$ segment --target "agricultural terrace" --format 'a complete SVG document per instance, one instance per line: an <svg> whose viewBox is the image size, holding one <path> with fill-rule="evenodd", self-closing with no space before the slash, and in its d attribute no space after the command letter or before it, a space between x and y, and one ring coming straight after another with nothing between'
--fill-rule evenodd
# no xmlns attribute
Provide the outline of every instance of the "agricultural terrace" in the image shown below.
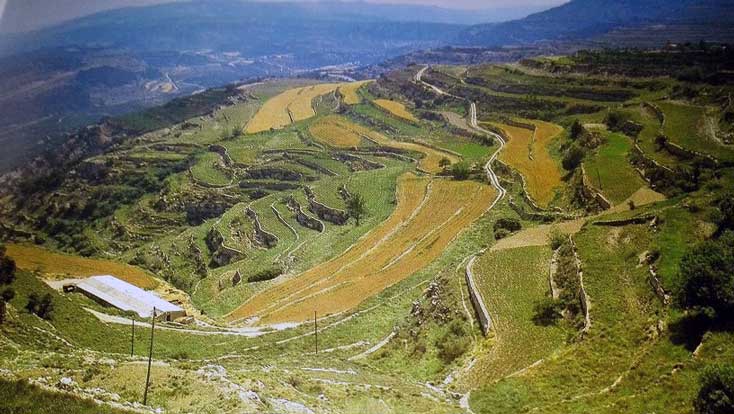
<svg viewBox="0 0 734 414"><path fill-rule="evenodd" d="M109 260L85 258L57 253L35 246L20 244L9 243L5 245L7 249L7 255L16 261L17 268L28 271L38 271L50 278L87 277L104 274L111 274L125 281L144 289L154 289L159 285L154 277L137 267Z"/></svg>
<svg viewBox="0 0 734 414"><path fill-rule="evenodd" d="M276 129L284 128L294 122L300 121L315 116L315 112L312 105L313 99L326 94L333 93L343 84L327 83L291 89L285 91L268 100L248 123L245 131L250 134Z"/></svg>
<svg viewBox="0 0 734 414"><path fill-rule="evenodd" d="M665 115L665 122L663 126L663 133L675 143L688 149L726 159L734 159L734 150L721 144L716 137L716 128L717 118L708 113L705 107L669 101L664 101L656 103Z"/></svg>
<svg viewBox="0 0 734 414"><path fill-rule="evenodd" d="M477 286L486 304L493 322L494 342L489 350L479 357L470 374L471 382L478 384L492 382L521 369L551 355L557 349L563 345L566 336L563 329L555 325L546 326L538 325L533 322L534 304L545 297L549 289L548 274L552 251L549 246L534 246L487 252L475 262L473 269Z"/></svg>
<svg viewBox="0 0 734 414"><path fill-rule="evenodd" d="M354 130L373 141L378 145L396 148L422 153L424 156L419 162L419 168L429 173L435 174L443 171L443 167L440 166L441 159L447 158L451 164L461 161L459 157L449 152L444 151L418 143L410 142L406 142L393 140L382 134L359 126L355 125L358 129Z"/></svg>
<svg viewBox="0 0 734 414"><path fill-rule="evenodd" d="M622 134L614 133L606 134L606 142L592 155L584 162L584 169L591 184L600 191L614 204L621 203L646 184L628 161L628 155L633 145L632 140Z"/></svg>
<svg viewBox="0 0 734 414"><path fill-rule="evenodd" d="M650 249L658 236L645 225L631 225L617 228L590 226L574 236L584 271L584 285L590 298L592 327L583 340L569 345L537 365L530 366L521 374L503 378L498 382L489 382L471 393L470 403L473 411L479 413L509 413L534 411L548 413L591 412L690 412L690 402L695 397L701 360L713 360L732 357L725 351L717 357L723 340L731 341L731 334L712 333L700 351L692 357L690 345L675 339L675 322L670 320L671 332L660 335L651 333L651 327L665 322L660 301L651 291L647 276L647 266L637 266L639 253ZM663 258L670 253L666 246L658 244Z"/></svg>
<svg viewBox="0 0 734 414"><path fill-rule="evenodd" d="M373 102L378 106L389 113L402 119L417 123L418 121L416 117L406 109L405 105L399 102L394 101L385 99L375 99Z"/></svg>
<svg viewBox="0 0 734 414"><path fill-rule="evenodd" d="M364 81L352 82L347 84L343 84L337 89L343 98L343 103L347 105L355 105L361 103L362 99L358 92L361 87L373 81L371 80L366 80Z"/></svg>
<svg viewBox="0 0 734 414"><path fill-rule="evenodd" d="M320 119L309 127L309 131L316 141L320 142L327 145L338 148L352 148L357 147L362 143L362 138L359 133L359 127L358 127L343 117L332 115Z"/></svg>
<svg viewBox="0 0 734 414"><path fill-rule="evenodd" d="M498 123L492 124L497 128L501 129L509 139L505 148L500 154L499 159L517 170L524 177L529 194L540 206L546 206L554 199L554 190L561 185L561 173L559 165L550 155L548 147L552 140L562 132L562 127L551 123L533 120L528 122L535 124L535 131L525 128Z"/></svg>
<svg viewBox="0 0 734 414"><path fill-rule="evenodd" d="M419 169L433 174L442 172L444 168L440 166L441 160L445 158L452 164L461 161L459 157L449 152L418 143L398 141L392 139L378 132L352 122L343 117L335 116L327 116L314 123L309 130L317 140L331 146L347 148L358 146L363 138L371 141L378 145L406 150L423 154L423 158L419 162Z"/></svg>
<svg viewBox="0 0 734 414"><path fill-rule="evenodd" d="M314 309L322 315L334 314L351 309L369 297L402 280L426 266L441 254L454 237L485 212L495 194L491 187L471 181L457 182L439 179L421 178L408 173L400 178L397 191L398 203L395 211L390 218L338 257L257 295L232 314L231 319L257 317L260 324L287 322L302 322L313 316Z"/></svg>

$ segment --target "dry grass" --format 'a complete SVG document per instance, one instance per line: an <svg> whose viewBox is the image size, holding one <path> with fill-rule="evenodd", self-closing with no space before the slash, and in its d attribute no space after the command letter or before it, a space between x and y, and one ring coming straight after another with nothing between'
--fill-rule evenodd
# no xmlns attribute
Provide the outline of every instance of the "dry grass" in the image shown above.
<svg viewBox="0 0 734 414"><path fill-rule="evenodd" d="M561 185L561 172L558 164L551 157L548 151L548 144L563 130L559 125L536 120L524 122L532 122L536 127L535 136L533 140L533 132L527 129L503 124L495 124L495 126L503 130L510 139L505 148L500 154L500 160L506 163L521 173L525 180L529 194L539 205L546 206L551 202L554 196L554 190ZM530 156L530 148L532 148L532 160Z"/></svg>
<svg viewBox="0 0 734 414"><path fill-rule="evenodd" d="M331 84L321 84L291 89L285 91L268 100L260 109L250 121L247 125L246 132L250 134L276 129L284 128L294 122L310 118L315 115L312 105L312 100L317 97L323 95L333 92L339 87L339 84L329 83Z"/></svg>
<svg viewBox="0 0 734 414"><path fill-rule="evenodd" d="M47 277L58 278L65 278L69 277L80 278L98 275L109 274L144 289L155 289L159 284L154 278L138 267L109 260L85 258L67 255L50 251L36 246L20 244L7 244L7 254L16 261L18 268L29 271L39 271Z"/></svg>
<svg viewBox="0 0 734 414"><path fill-rule="evenodd" d="M343 103L347 105L355 105L361 103L362 100L357 91L363 86L373 81L371 80L362 81L354 82L342 85L339 87L339 91L343 97Z"/></svg>
<svg viewBox="0 0 734 414"><path fill-rule="evenodd" d="M357 131L361 128L342 117L334 115L330 115L323 118L309 127L309 131L316 140L322 143L333 147L342 148L351 148L358 147L363 139Z"/></svg>
<svg viewBox="0 0 734 414"><path fill-rule="evenodd" d="M565 234L574 234L578 232L586 221L587 217L574 220L553 224L541 225L523 230L513 235L498 241L490 250L495 251L522 247L537 246L543 246L549 244L549 236L554 231L559 231Z"/></svg>
<svg viewBox="0 0 734 414"><path fill-rule="evenodd" d="M274 286L257 295L230 315L231 319L258 316L260 323L302 322L312 317L314 309L321 315L334 314L351 309L369 297L404 279L439 257L455 236L480 216L484 212L494 196L494 190L489 186L470 181L459 182L422 178L407 173L398 180L398 204L396 210L386 221L360 240L343 254L279 285Z"/></svg>
<svg viewBox="0 0 734 414"><path fill-rule="evenodd" d="M412 122L418 122L418 119L406 109L405 105L401 103L395 101L383 99L377 99L373 101L377 106L398 117Z"/></svg>

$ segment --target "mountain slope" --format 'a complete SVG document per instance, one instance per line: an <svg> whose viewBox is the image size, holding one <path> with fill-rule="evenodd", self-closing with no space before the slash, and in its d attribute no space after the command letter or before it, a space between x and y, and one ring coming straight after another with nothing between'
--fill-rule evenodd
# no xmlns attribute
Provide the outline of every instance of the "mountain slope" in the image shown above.
<svg viewBox="0 0 734 414"><path fill-rule="evenodd" d="M734 23L734 0L718 0L712 1L696 0L573 0L564 5L517 20L498 24L475 25L462 32L457 39L458 43L485 46L530 43L542 41L554 41L583 40L604 34L616 29L658 24L683 23L691 24Z"/></svg>

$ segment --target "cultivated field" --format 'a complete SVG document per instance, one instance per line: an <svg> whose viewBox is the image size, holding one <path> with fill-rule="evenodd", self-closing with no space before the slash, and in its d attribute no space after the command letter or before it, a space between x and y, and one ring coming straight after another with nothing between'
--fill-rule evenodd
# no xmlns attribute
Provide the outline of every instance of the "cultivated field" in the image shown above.
<svg viewBox="0 0 734 414"><path fill-rule="evenodd" d="M599 148L595 154L591 154L584 163L585 170L591 184L602 192L612 203L617 204L627 199L637 190L646 184L628 161L628 154L633 145L631 139L618 133L611 133L606 135L607 142Z"/></svg>
<svg viewBox="0 0 734 414"><path fill-rule="evenodd" d="M548 271L552 252L549 246L517 248L486 253L475 262L474 271L477 285L484 299L493 322L494 342L489 350L479 358L470 375L473 383L485 383L497 380L549 356L564 343L565 335L564 330L557 326L545 326L537 325L533 322L534 304L546 296L548 289Z"/></svg>
<svg viewBox="0 0 734 414"><path fill-rule="evenodd" d="M287 90L274 97L270 98L247 124L246 132L250 134L276 129L284 128L294 122L310 118L315 115L312 105L312 100L319 96L334 92L339 86L339 84L328 83L330 84L320 84Z"/></svg>
<svg viewBox="0 0 734 414"><path fill-rule="evenodd" d="M338 90L343 97L343 103L349 105L355 105L361 103L362 100L358 93L359 88L373 81L371 80L365 80L341 85Z"/></svg>
<svg viewBox="0 0 734 414"><path fill-rule="evenodd" d="M97 275L110 274L144 289L155 289L158 285L156 279L141 269L130 265L109 260L84 258L77 256L72 256L54 252L35 246L20 244L6 244L8 256L14 259L18 268L27 271L38 271L48 277L59 278L83 278Z"/></svg>
<svg viewBox="0 0 734 414"><path fill-rule="evenodd" d="M418 122L417 118L407 110L404 104L395 101L383 99L375 99L373 102L381 108L390 113L400 118L413 122Z"/></svg>
<svg viewBox="0 0 734 414"><path fill-rule="evenodd" d="M328 116L318 120L309 127L309 131L316 141L333 147L342 148L351 148L358 147L363 140L359 132L361 128L342 117L338 116Z"/></svg>
<svg viewBox="0 0 734 414"><path fill-rule="evenodd" d="M256 296L232 314L231 319L258 317L260 324L288 322L302 322L312 317L314 310L323 315L333 314L351 309L364 300L419 270L436 258L458 233L480 216L491 202L494 192L490 187L473 182L456 182L444 180L431 180L408 174L400 179L398 189L398 204L395 211L388 220L355 244L338 258L318 266L282 284L275 286Z"/></svg>
<svg viewBox="0 0 734 414"><path fill-rule="evenodd" d="M503 124L493 124L504 131L509 140L505 148L500 154L499 159L520 172L525 179L529 194L540 206L547 206L554 197L554 190L561 185L561 175L560 166L549 154L548 145L562 130L561 126L541 121L531 121L536 127L535 133L529 129Z"/></svg>

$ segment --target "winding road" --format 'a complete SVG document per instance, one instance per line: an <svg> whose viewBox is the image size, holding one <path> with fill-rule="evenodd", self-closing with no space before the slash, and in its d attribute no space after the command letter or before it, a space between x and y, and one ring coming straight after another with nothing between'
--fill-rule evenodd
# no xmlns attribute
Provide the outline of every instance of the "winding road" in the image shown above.
<svg viewBox="0 0 734 414"><path fill-rule="evenodd" d="M502 186L497 175L492 168L492 163L496 160L506 143L500 135L485 129L479 126L477 118L477 108L475 102L469 102L470 106L468 121L470 127L481 133L494 138L499 144L498 148L492 155L484 166L485 171L489 182L497 191L497 196L494 201L487 210L494 208L496 204L504 198L507 192ZM422 77L429 68L429 66L425 66L418 71L414 77L415 82L423 85L429 89L440 95L449 96L466 101L468 100L449 93L423 80ZM484 249L468 257L465 273L468 279L469 290L473 288L474 282L472 278L473 273L472 269L477 256L483 253L487 249ZM487 310L486 305L479 292L475 292L480 302L478 313L484 313L487 320L491 320Z"/></svg>

